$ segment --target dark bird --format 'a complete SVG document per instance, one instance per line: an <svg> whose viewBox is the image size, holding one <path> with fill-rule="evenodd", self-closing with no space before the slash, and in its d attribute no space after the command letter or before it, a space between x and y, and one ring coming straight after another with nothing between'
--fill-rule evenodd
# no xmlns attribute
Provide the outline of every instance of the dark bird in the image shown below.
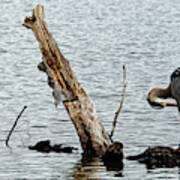
<svg viewBox="0 0 180 180"><path fill-rule="evenodd" d="M147 100L152 107L158 109L165 108L163 107L170 106L177 106L179 111L180 111L180 67L179 67L172 73L170 79L170 83L168 87L164 89L162 88L155 88L151 90L148 94ZM176 100L176 103L167 102L162 99L166 99L167 98L172 98Z"/></svg>

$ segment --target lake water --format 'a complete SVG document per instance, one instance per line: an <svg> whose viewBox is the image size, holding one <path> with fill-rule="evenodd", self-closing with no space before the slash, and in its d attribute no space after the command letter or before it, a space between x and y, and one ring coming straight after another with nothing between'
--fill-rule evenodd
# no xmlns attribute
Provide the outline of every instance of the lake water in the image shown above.
<svg viewBox="0 0 180 180"><path fill-rule="evenodd" d="M25 16L31 16L33 8L39 3L45 6L45 16L50 31L53 35L66 58L70 61L72 68L84 88L94 101L100 117L107 131L111 131L114 114L118 107L120 102L123 84L123 75L122 66L126 64L127 72L127 92L122 110L120 114L113 139L123 142L125 156L142 152L149 146L161 145L175 147L180 143L180 117L176 108L167 108L163 110L153 110L146 101L148 91L154 87L166 87L169 82L169 75L179 66L180 58L180 0L128 0L124 1L116 0L82 0L78 1L68 0L60 0L56 1L50 0L29 1L21 0L0 0L0 87L1 91L0 96L0 117L1 121L0 132L0 157L1 161L0 168L0 180L49 179L104 179L143 180L170 179L175 180L180 179L179 168L147 170L145 166L136 162L124 160L124 168L121 173L117 170L107 170L103 163L96 160L84 163L81 162L81 148L75 129L62 104L56 109L51 95L51 91L46 82L46 75L38 71L37 65L41 60L41 53L32 32L22 26ZM27 146L35 144L38 140L50 139L54 143L62 143L76 147L78 151L72 154L42 153L28 150ZM9 142L12 149L5 147L5 139L18 114L25 104L28 108L19 121L18 125Z"/></svg>

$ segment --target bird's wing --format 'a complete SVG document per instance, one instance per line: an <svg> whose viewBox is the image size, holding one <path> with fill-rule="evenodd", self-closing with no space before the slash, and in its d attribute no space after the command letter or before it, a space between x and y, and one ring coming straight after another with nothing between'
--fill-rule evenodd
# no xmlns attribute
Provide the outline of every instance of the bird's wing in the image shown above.
<svg viewBox="0 0 180 180"><path fill-rule="evenodd" d="M180 112L180 76L178 76L174 78L171 83L171 90L172 96L176 99L178 106Z"/></svg>

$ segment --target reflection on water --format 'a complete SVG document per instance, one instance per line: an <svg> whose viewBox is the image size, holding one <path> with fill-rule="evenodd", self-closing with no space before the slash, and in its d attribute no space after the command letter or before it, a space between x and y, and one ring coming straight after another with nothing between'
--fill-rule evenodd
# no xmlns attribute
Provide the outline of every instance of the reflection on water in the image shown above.
<svg viewBox="0 0 180 180"><path fill-rule="evenodd" d="M105 162L104 164L100 158L93 157L93 158L82 157L81 161L75 166L73 176L76 179L87 179L93 177L93 175L98 174L98 172L103 172L104 170L104 168L106 168L107 171L113 171L117 172L115 174L116 177L123 177L123 172L122 174L123 166L123 162ZM105 167L102 168L103 163ZM101 176L100 180L102 178ZM97 177L96 179L98 179Z"/></svg>
<svg viewBox="0 0 180 180"><path fill-rule="evenodd" d="M45 14L49 29L57 41L63 54L70 62L74 71L82 85L95 102L97 111L107 131L111 131L114 114L118 107L121 96L122 84L122 66L127 65L127 92L123 108L119 117L117 127L113 139L124 143L125 156L141 153L149 146L163 145L175 147L179 144L180 134L179 128L180 120L177 109L169 108L159 111L152 109L146 101L147 92L153 87L166 87L169 82L169 75L178 67L180 56L180 20L180 5L178 0L129 0L123 1L99 0L83 1L61 0L55 1L39 0L38 3L43 4L45 8ZM50 90L46 84L46 76L37 70L37 65L41 60L41 56L37 42L34 38L33 33L22 27L24 17L31 14L38 1L23 1L17 0L9 1L1 0L0 4L1 8L0 15L0 87L1 91L0 96L0 117L1 121L0 132L1 145L0 150L1 165L0 170L0 179L46 179L72 179L76 176L86 173L90 178L109 179L179 179L179 169L158 169L148 172L144 165L124 160L123 177L115 177L121 175L121 171L107 167L100 161L81 163L81 150L78 138L72 123L63 107L55 108ZM51 153L47 154L29 151L27 147L43 139L50 139L53 143L70 145L80 150L76 153L70 155ZM5 147L4 140L18 113L24 105L28 106L27 111L20 120L9 143L12 148L12 153ZM87 171L94 172L89 176Z"/></svg>
<svg viewBox="0 0 180 180"><path fill-rule="evenodd" d="M74 171L73 176L75 179L80 179L80 178L84 179L88 179L89 177L93 176L93 174L97 173L97 172L102 170L101 163L99 159L99 158L86 159L82 158L82 160L74 167Z"/></svg>

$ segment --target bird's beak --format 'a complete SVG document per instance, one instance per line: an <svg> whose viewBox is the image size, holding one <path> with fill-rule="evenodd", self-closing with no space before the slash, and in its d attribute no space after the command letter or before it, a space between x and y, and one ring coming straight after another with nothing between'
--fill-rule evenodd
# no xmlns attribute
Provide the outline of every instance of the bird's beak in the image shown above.
<svg viewBox="0 0 180 180"><path fill-rule="evenodd" d="M148 103L150 104L152 108L157 109L162 109L166 107L177 107L178 105L176 103L166 102L162 100L159 98L155 98L154 101L149 101L151 100L147 98Z"/></svg>
<svg viewBox="0 0 180 180"><path fill-rule="evenodd" d="M172 103L166 102L165 106L177 106L175 107L179 106L175 103Z"/></svg>

